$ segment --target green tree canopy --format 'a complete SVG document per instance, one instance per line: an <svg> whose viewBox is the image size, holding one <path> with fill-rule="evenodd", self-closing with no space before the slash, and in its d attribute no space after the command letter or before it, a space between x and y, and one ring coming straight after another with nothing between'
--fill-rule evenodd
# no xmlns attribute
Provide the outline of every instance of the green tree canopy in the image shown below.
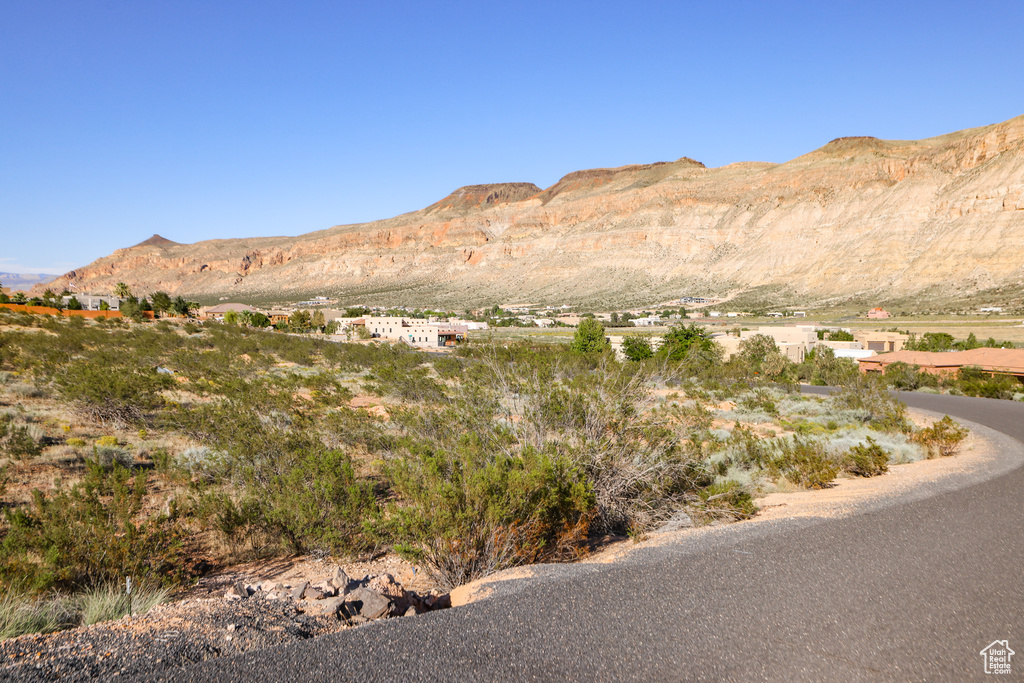
<svg viewBox="0 0 1024 683"><path fill-rule="evenodd" d="M681 324L672 327L663 337L663 343L656 355L674 361L680 361L685 359L692 346L708 347L714 342L704 328L692 323L688 326Z"/></svg>
<svg viewBox="0 0 1024 683"><path fill-rule="evenodd" d="M172 299L166 292L158 291L152 294L152 304L153 310L159 313L164 313L170 310L172 305Z"/></svg>
<svg viewBox="0 0 1024 683"><path fill-rule="evenodd" d="M610 344L606 338L604 326L595 319L584 319L579 323L570 346L571 350L576 353L600 353L610 349Z"/></svg>
<svg viewBox="0 0 1024 683"><path fill-rule="evenodd" d="M654 353L650 341L644 336L636 334L626 335L623 339L623 353L628 360L635 361L641 361L653 357Z"/></svg>

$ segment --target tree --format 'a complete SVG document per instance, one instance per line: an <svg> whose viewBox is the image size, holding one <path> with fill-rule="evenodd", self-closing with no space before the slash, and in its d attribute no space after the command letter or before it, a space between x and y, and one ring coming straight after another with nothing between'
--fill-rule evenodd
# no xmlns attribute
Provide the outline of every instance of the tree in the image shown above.
<svg viewBox="0 0 1024 683"><path fill-rule="evenodd" d="M143 317L141 311L142 310L136 297L129 295L120 303L120 310L123 316L131 319L137 322L141 322Z"/></svg>
<svg viewBox="0 0 1024 683"><path fill-rule="evenodd" d="M789 361L779 350L773 338L766 335L759 334L741 342L739 349L739 356L747 361L755 373L760 373L773 378L783 374L789 365Z"/></svg>
<svg viewBox="0 0 1024 683"><path fill-rule="evenodd" d="M152 309L158 313L164 313L170 310L172 305L172 299L166 292L159 291L152 293Z"/></svg>
<svg viewBox="0 0 1024 683"><path fill-rule="evenodd" d="M627 335L623 338L623 353L628 360L635 361L641 361L653 357L654 353L649 340L644 336L635 334Z"/></svg>
<svg viewBox="0 0 1024 683"><path fill-rule="evenodd" d="M271 326L271 319L264 314L259 312L251 312L251 318L248 324L257 328L265 328Z"/></svg>
<svg viewBox="0 0 1024 683"><path fill-rule="evenodd" d="M224 313L223 319L223 323L231 325L236 325L239 321L240 316L238 312L231 310Z"/></svg>
<svg viewBox="0 0 1024 683"><path fill-rule="evenodd" d="M713 343L710 336L703 328L691 323L688 327L681 324L672 327L663 337L663 344L659 349L657 355L673 361L682 361L693 346L707 347Z"/></svg>
<svg viewBox="0 0 1024 683"><path fill-rule="evenodd" d="M288 323L289 330L293 332L305 332L309 330L310 326L311 317L308 311L295 311L289 316Z"/></svg>
<svg viewBox="0 0 1024 683"><path fill-rule="evenodd" d="M170 311L176 315L184 317L189 317L191 308L190 303L182 297L178 295L172 302L169 308Z"/></svg>
<svg viewBox="0 0 1024 683"><path fill-rule="evenodd" d="M848 331L842 330L838 330L830 333L829 336L829 341L854 341L854 335Z"/></svg>
<svg viewBox="0 0 1024 683"><path fill-rule="evenodd" d="M75 296L71 296L68 302L67 307L68 310L82 310L82 305L80 302Z"/></svg>
<svg viewBox="0 0 1024 683"><path fill-rule="evenodd" d="M101 300L99 306L99 310L102 311L106 311L110 310L110 306L106 300Z"/></svg>
<svg viewBox="0 0 1024 683"><path fill-rule="evenodd" d="M126 298L131 296L131 290L128 285L123 282L119 282L114 286L113 291L114 295L122 299Z"/></svg>
<svg viewBox="0 0 1024 683"><path fill-rule="evenodd" d="M322 310L316 310L312 315L310 321L311 327L316 330L323 330L326 326L326 322L324 314Z"/></svg>
<svg viewBox="0 0 1024 683"><path fill-rule="evenodd" d="M574 334L574 338L570 345L570 350L576 353L601 353L610 349L610 344L605 335L605 327L595 319L584 319L579 324Z"/></svg>
<svg viewBox="0 0 1024 683"><path fill-rule="evenodd" d="M17 292L12 296L12 301L15 303L22 304L26 303L26 295L22 292Z"/></svg>
<svg viewBox="0 0 1024 683"><path fill-rule="evenodd" d="M43 305L60 310L64 308L62 299L57 296L51 289L46 289L42 298Z"/></svg>
<svg viewBox="0 0 1024 683"><path fill-rule="evenodd" d="M149 312L153 311L152 305L148 299L143 297L139 300L140 310Z"/></svg>

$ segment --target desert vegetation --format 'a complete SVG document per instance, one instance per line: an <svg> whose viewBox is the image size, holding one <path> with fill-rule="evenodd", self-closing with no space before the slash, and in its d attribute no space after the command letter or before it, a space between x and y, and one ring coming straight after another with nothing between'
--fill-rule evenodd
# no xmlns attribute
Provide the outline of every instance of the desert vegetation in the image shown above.
<svg viewBox="0 0 1024 683"><path fill-rule="evenodd" d="M329 342L317 336L284 335L240 324L136 323L123 319L87 321L0 311L0 583L6 596L0 612L3 634L56 628L147 608L174 587L214 567L255 558L295 554L363 558L391 550L418 564L441 585L449 588L513 565L578 558L600 537L641 536L682 515L698 524L747 518L756 513L755 495L779 487L826 488L839 476L875 476L895 462L950 455L964 435L953 421L917 431L882 383L858 374L850 363L823 353L798 366L787 362L769 340L754 338L730 362L699 328L675 328L658 351L619 363L606 345L600 323L581 326L570 345L467 343L452 353L421 353L399 344ZM842 386L829 398L803 396L793 390L799 380ZM85 607L83 596L105 597L108 607ZM136 588L131 599L117 597L128 579Z"/></svg>

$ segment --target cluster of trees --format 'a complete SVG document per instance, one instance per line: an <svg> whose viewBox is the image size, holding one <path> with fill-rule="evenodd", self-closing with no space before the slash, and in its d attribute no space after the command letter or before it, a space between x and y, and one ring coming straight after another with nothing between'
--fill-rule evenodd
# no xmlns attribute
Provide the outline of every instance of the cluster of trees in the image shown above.
<svg viewBox="0 0 1024 683"><path fill-rule="evenodd" d="M957 341L953 336L947 333L935 333L931 332L925 333L918 339L913 333L903 332L910 335L910 339L904 344L904 349L915 351L932 351L936 352L969 350L977 348L1014 348L1014 344L1008 341L998 342L991 337L983 342L979 341L974 333L970 333L966 339Z"/></svg>

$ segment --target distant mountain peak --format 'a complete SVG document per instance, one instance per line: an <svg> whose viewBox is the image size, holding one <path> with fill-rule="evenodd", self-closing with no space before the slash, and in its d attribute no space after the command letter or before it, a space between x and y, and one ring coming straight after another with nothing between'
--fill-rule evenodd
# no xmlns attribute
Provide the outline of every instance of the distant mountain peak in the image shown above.
<svg viewBox="0 0 1024 683"><path fill-rule="evenodd" d="M153 236L142 242L141 242L133 247L155 246L160 247L175 246L180 244L178 243L163 237L158 234L154 234Z"/></svg>

